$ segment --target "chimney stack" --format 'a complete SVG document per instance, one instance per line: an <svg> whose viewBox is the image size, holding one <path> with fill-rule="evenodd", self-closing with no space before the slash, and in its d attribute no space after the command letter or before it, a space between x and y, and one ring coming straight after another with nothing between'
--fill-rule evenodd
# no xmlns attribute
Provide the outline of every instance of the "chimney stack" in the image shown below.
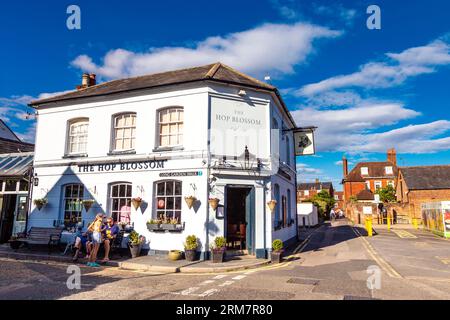
<svg viewBox="0 0 450 320"><path fill-rule="evenodd" d="M395 148L392 148L387 151L387 161L392 163L395 167L397 165L397 161L396 152Z"/></svg>
<svg viewBox="0 0 450 320"><path fill-rule="evenodd" d="M343 172L343 178L345 179L347 177L348 173L348 161L346 157L345 156L342 158Z"/></svg>
<svg viewBox="0 0 450 320"><path fill-rule="evenodd" d="M89 77L89 86L95 86L96 84L96 74L90 74Z"/></svg>
<svg viewBox="0 0 450 320"><path fill-rule="evenodd" d="M315 183L320 183L320 179L316 178L315 181Z"/></svg>
<svg viewBox="0 0 450 320"><path fill-rule="evenodd" d="M78 90L84 89L89 87L92 86L96 85L96 76L97 75L93 74L84 73L82 76L82 80L81 85L79 85L75 88Z"/></svg>

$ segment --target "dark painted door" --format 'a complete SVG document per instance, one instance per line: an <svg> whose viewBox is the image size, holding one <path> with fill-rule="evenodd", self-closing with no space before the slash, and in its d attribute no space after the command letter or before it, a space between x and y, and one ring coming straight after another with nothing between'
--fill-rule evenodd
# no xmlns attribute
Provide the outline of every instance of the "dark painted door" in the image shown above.
<svg viewBox="0 0 450 320"><path fill-rule="evenodd" d="M246 222L247 226L246 231L246 248L249 254L255 254L255 244L254 246L255 238L255 189L251 187L246 197Z"/></svg>
<svg viewBox="0 0 450 320"><path fill-rule="evenodd" d="M2 204L0 214L0 243L4 243L8 241L11 237L13 229L14 219L14 215L16 207L17 195L3 195Z"/></svg>

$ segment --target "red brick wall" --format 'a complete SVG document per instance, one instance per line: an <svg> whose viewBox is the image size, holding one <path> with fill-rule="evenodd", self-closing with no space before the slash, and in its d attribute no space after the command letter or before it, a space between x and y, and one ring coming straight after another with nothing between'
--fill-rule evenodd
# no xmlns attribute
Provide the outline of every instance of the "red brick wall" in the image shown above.
<svg viewBox="0 0 450 320"><path fill-rule="evenodd" d="M408 201L409 207L409 214L411 218L415 217L416 218L421 218L421 204L429 202L450 201L450 189L443 190L414 190L409 192L408 195L409 203Z"/></svg>

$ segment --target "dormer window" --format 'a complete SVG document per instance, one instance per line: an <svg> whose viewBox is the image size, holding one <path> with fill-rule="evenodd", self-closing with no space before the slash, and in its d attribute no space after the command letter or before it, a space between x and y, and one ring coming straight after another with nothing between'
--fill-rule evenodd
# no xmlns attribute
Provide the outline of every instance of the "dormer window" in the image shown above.
<svg viewBox="0 0 450 320"><path fill-rule="evenodd" d="M391 166L386 166L385 169L385 173L388 175L392 175L393 173L393 167Z"/></svg>
<svg viewBox="0 0 450 320"><path fill-rule="evenodd" d="M361 167L361 175L368 175L369 174L368 171L368 167Z"/></svg>

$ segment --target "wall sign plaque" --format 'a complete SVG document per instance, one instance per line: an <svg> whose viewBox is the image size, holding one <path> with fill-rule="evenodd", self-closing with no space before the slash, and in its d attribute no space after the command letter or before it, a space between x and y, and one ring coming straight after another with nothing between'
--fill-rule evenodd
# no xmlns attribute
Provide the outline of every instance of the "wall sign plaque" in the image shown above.
<svg viewBox="0 0 450 320"><path fill-rule="evenodd" d="M158 169L164 169L165 162L168 160L148 160L146 161L138 161L115 163L107 163L91 165L90 164L82 165L78 165L78 173L99 172L106 172L129 171L151 170Z"/></svg>

